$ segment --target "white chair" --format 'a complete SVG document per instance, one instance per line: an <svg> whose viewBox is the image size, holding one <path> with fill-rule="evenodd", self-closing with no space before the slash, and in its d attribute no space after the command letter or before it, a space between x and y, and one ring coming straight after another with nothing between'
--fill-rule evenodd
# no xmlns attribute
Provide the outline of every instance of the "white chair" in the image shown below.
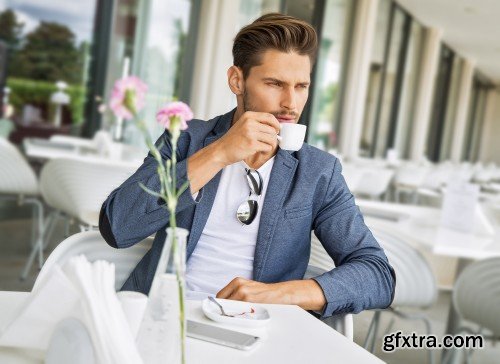
<svg viewBox="0 0 500 364"><path fill-rule="evenodd" d="M363 168L363 175L361 179L356 188L356 195L368 196L373 199L381 199L387 192L394 174L394 171L390 169L380 168L381 169L367 168Z"/></svg>
<svg viewBox="0 0 500 364"><path fill-rule="evenodd" d="M99 212L102 204L112 190L118 186L136 170L130 166L116 165L108 162L88 161L76 159L53 159L46 163L42 169L40 179L40 187L41 193L47 205L53 209L47 220L46 227L45 242L49 241L58 218L63 217L78 221L81 231L98 227ZM65 237L69 236L69 220L67 220Z"/></svg>
<svg viewBox="0 0 500 364"><path fill-rule="evenodd" d="M432 326L430 320L422 313L407 313L402 310L407 308L414 309L425 309L433 305L437 298L437 287L436 280L430 266L423 256L414 248L405 242L384 231L371 229L373 234L385 252L389 262L395 271L397 281L394 299L390 308L385 311L405 319L420 320L424 322L426 329L428 335L432 334ZM383 310L376 310L368 331L365 341L364 348L374 352L376 338L380 320L380 316ZM434 362L431 349L428 353L430 363ZM391 330L394 320L392 320L389 326L386 330L386 333Z"/></svg>
<svg viewBox="0 0 500 364"><path fill-rule="evenodd" d="M401 193L406 193L410 195L411 200L415 205L417 202L417 189L423 185L427 176L429 172L430 168L424 166L418 165L411 163L407 163L400 166L396 172L394 178L394 193L396 202L401 202Z"/></svg>
<svg viewBox="0 0 500 364"><path fill-rule="evenodd" d="M323 247L321 243L316 236L312 232L311 237L311 253L308 268L304 277L305 280L322 274L333 269L335 265L333 261ZM352 341L354 336L353 329L353 314L344 314L346 315L332 316L322 321L345 336Z"/></svg>
<svg viewBox="0 0 500 364"><path fill-rule="evenodd" d="M460 275L455 283L452 298L452 303L461 320L473 323L479 326L479 331L472 330L467 324L459 326L453 334L456 335L464 333L475 334L482 334L485 339L494 341L500 339L500 258L496 257L476 262L466 267ZM443 361L445 363L453 359L454 350L449 350L446 355ZM472 353L471 348L465 357L468 364Z"/></svg>
<svg viewBox="0 0 500 364"><path fill-rule="evenodd" d="M77 219L81 224L81 230L98 226L98 216L102 204L109 194L131 175L135 172L135 167L115 164L106 162L89 161L74 159L53 159L43 167L40 179L40 189L47 204L57 210Z"/></svg>
<svg viewBox="0 0 500 364"><path fill-rule="evenodd" d="M38 276L35 282L34 289L38 286L55 264L62 266L72 257L77 255L84 254L89 261L104 260L115 264L115 288L119 290L135 267L151 247L153 239L148 238L133 246L125 249L116 249L109 246L102 237L98 231L84 231L71 236L60 243L49 256Z"/></svg>
<svg viewBox="0 0 500 364"><path fill-rule="evenodd" d="M363 177L363 169L356 166L350 163L344 163L342 167L342 174L351 193L356 193L357 188Z"/></svg>
<svg viewBox="0 0 500 364"><path fill-rule="evenodd" d="M21 274L22 280L26 277L37 255L38 257L39 268L41 268L43 263L43 242L45 230L44 217L44 208L42 203L39 198L39 191L37 178L33 170L17 148L6 139L0 138L0 198L7 200L17 199L20 203L33 204L33 229L35 232L33 246L27 262Z"/></svg>

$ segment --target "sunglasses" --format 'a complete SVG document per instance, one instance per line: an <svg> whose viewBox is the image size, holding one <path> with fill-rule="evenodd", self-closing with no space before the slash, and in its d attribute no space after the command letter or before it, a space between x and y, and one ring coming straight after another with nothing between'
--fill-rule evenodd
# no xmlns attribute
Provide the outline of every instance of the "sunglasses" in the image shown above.
<svg viewBox="0 0 500 364"><path fill-rule="evenodd" d="M247 200L240 204L237 210L237 219L243 224L248 225L252 223L255 218L257 214L258 208L258 204L256 200L251 198L253 195L260 196L262 191L263 182L262 178L260 174L257 170L249 169L245 168L246 173L246 177L250 190L249 196Z"/></svg>

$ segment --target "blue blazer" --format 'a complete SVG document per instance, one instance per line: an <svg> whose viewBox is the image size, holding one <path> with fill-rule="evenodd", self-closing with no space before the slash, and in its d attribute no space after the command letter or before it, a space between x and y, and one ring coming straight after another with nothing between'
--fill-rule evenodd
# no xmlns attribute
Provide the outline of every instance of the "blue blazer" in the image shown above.
<svg viewBox="0 0 500 364"><path fill-rule="evenodd" d="M304 143L300 151L292 152L278 149L262 208L260 223L255 250L253 280L268 283L302 279L307 268L310 255L312 229L335 263L336 268L314 278L323 290L327 303L322 312L322 317L351 312L356 313L366 309L388 307L392 301L395 287L395 275L383 251L367 227L341 173L341 164L336 157ZM148 293L165 238L169 220L168 210L164 209L163 201L142 191L139 181L154 191L160 189L156 160L149 154L139 169L119 187L112 192L102 206L99 226L102 235L112 247L127 248L147 237L156 233L152 248L138 264L122 288ZM186 255L188 260L194 251L212 208L222 171L221 171L201 189L195 201L188 188L179 198L176 216L178 226L190 230ZM227 132L231 125L233 111L208 121L192 120L187 130L182 132L178 142L177 163L178 187L187 181L187 158L202 148L217 140ZM161 150L163 158L170 158L173 152L166 132L157 140L157 145L164 144Z"/></svg>

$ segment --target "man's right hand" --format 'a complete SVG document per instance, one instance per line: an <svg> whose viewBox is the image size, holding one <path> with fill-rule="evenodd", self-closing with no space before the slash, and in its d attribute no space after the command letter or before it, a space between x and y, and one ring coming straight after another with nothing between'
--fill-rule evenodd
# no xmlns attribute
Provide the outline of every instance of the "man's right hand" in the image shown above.
<svg viewBox="0 0 500 364"><path fill-rule="evenodd" d="M280 130L280 124L273 114L267 113L247 111L243 114L232 126L229 130L218 142L221 153L222 160L225 165L229 165L245 159L258 152L269 153L273 151L277 146L277 135Z"/></svg>
<svg viewBox="0 0 500 364"><path fill-rule="evenodd" d="M280 129L280 125L278 121L272 114L255 112L245 112L232 126L227 133L218 140L195 153L195 154L188 158L188 178L190 181L190 189L192 194L198 191L207 183L222 169L226 166L245 159L256 153L261 152L268 153L277 147L277 135Z"/></svg>

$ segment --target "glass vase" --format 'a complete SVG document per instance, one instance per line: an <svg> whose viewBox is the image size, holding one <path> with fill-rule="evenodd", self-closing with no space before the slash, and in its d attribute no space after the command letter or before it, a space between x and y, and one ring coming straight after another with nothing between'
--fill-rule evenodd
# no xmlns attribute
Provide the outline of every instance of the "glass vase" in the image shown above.
<svg viewBox="0 0 500 364"><path fill-rule="evenodd" d="M186 319L185 314L185 266L186 242L189 231L182 228L167 228L167 234L149 294L147 306L137 339L138 349L145 364L167 363L178 364L185 364Z"/></svg>

